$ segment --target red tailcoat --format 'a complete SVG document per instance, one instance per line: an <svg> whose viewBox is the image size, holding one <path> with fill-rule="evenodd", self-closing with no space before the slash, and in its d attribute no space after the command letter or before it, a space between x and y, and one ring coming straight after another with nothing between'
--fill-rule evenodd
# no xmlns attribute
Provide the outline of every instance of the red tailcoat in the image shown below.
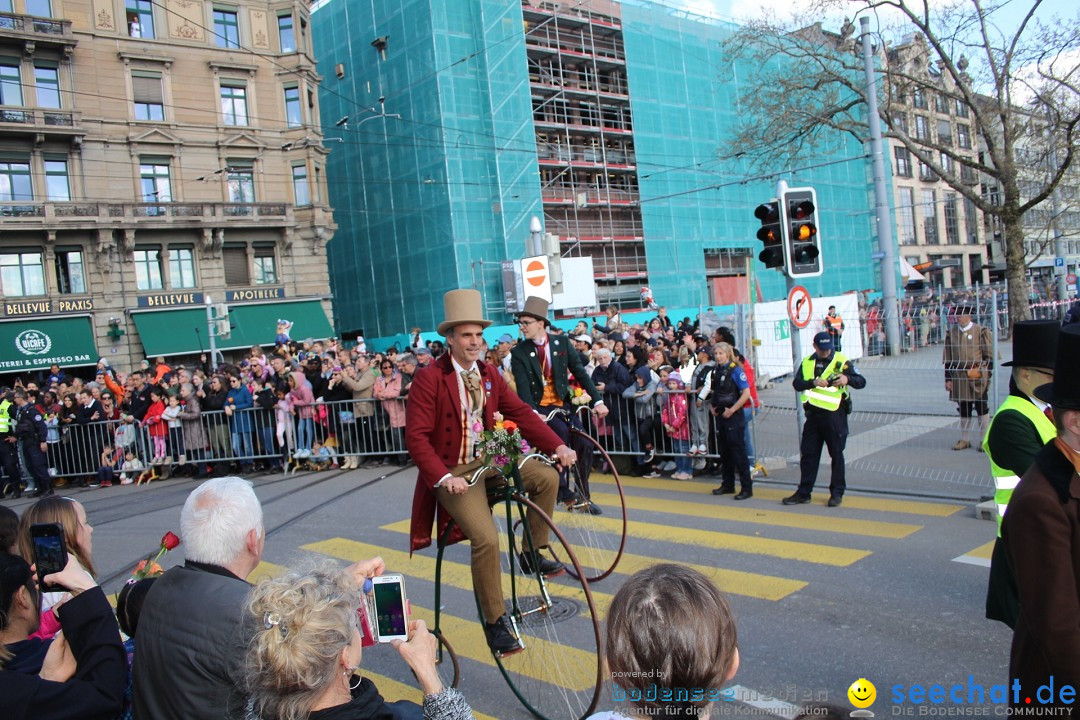
<svg viewBox="0 0 1080 720"><path fill-rule="evenodd" d="M438 510L438 530L441 536L450 518L437 503L433 486L458 463L462 441L461 408L458 380L450 355L446 353L428 366L416 372L409 394L406 418L406 444L411 458L419 470L412 507L411 550L421 549L431 544L432 528ZM506 419L515 421L524 437L533 448L551 455L562 442L540 417L511 390L496 368L479 360L477 366L486 398L482 418L485 429L494 427L493 414L497 411ZM459 533L455 533L454 542L464 538Z"/></svg>

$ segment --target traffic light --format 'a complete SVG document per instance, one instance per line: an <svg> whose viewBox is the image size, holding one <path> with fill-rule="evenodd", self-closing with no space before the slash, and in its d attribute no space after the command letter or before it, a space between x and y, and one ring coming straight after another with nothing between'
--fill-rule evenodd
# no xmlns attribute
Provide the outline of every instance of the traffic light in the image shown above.
<svg viewBox="0 0 1080 720"><path fill-rule="evenodd" d="M784 192L782 209L784 216L783 221L785 229L783 252L785 265L788 276L792 278L821 276L823 270L816 214L816 192L812 187L788 189Z"/></svg>
<svg viewBox="0 0 1080 720"><path fill-rule="evenodd" d="M229 307L227 303L217 303L214 307L214 320L215 324L214 333L217 337L227 339L231 334L231 322L229 318Z"/></svg>
<svg viewBox="0 0 1080 720"><path fill-rule="evenodd" d="M785 266L783 226L779 203L774 200L757 206L754 214L761 222L762 227L757 231L757 237L765 246L758 256L767 268L776 268Z"/></svg>

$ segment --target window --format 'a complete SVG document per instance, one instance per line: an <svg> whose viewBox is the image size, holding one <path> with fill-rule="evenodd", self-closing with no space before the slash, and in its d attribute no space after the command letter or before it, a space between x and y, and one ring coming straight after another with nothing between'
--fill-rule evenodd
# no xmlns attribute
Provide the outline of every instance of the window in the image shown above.
<svg viewBox="0 0 1080 720"><path fill-rule="evenodd" d="M0 201L11 201L34 200L29 161L16 161L0 160Z"/></svg>
<svg viewBox="0 0 1080 720"><path fill-rule="evenodd" d="M929 133L927 119L925 116L915 115L915 138L921 141L929 141Z"/></svg>
<svg viewBox="0 0 1080 720"><path fill-rule="evenodd" d="M36 91L36 103L38 107L57 109L61 107L61 101L59 87L58 68L54 66L40 65L34 65L34 72Z"/></svg>
<svg viewBox="0 0 1080 720"><path fill-rule="evenodd" d="M944 172L952 174L954 171L954 161L950 156L942 152L940 155L940 164Z"/></svg>
<svg viewBox="0 0 1080 720"><path fill-rule="evenodd" d="M292 13L277 16L278 24L280 51L284 53L296 51L295 35L294 30L294 21Z"/></svg>
<svg viewBox="0 0 1080 720"><path fill-rule="evenodd" d="M967 106L962 99L957 98L955 102L955 113L957 117L964 118L968 118L968 110Z"/></svg>
<svg viewBox="0 0 1080 720"><path fill-rule="evenodd" d="M912 245L916 243L915 230L914 205L914 189L909 187L900 187L900 203L897 208L899 224L898 242L902 245Z"/></svg>
<svg viewBox="0 0 1080 720"><path fill-rule="evenodd" d="M25 0L26 14L38 17L52 17L51 0Z"/></svg>
<svg viewBox="0 0 1080 720"><path fill-rule="evenodd" d="M977 184L977 174L974 168L966 164L961 164L961 182L965 184Z"/></svg>
<svg viewBox="0 0 1080 720"><path fill-rule="evenodd" d="M188 247L169 248L169 264L170 284L172 288L177 289L192 288L196 286L193 249Z"/></svg>
<svg viewBox="0 0 1080 720"><path fill-rule="evenodd" d="M896 163L896 175L902 177L912 177L912 168L911 164L910 153L908 149L904 147L896 147L894 151Z"/></svg>
<svg viewBox="0 0 1080 720"><path fill-rule="evenodd" d="M957 124L956 129L957 143L960 148L967 149L971 149L971 139L969 126L964 124Z"/></svg>
<svg viewBox="0 0 1080 720"><path fill-rule="evenodd" d="M946 146L952 146L952 133L950 120L941 120L937 122L937 134L939 144Z"/></svg>
<svg viewBox="0 0 1080 720"><path fill-rule="evenodd" d="M937 174L927 164L920 162L919 165L919 176L922 181L932 182L938 180Z"/></svg>
<svg viewBox="0 0 1080 720"><path fill-rule="evenodd" d="M276 284L278 281L275 262L274 249L272 245L262 246L256 245L254 249L254 267L255 271L254 282L257 285L268 284Z"/></svg>
<svg viewBox="0 0 1080 720"><path fill-rule="evenodd" d="M126 0L125 9L129 37L154 39L153 0Z"/></svg>
<svg viewBox="0 0 1080 720"><path fill-rule="evenodd" d="M59 293L64 294L83 294L87 292L82 250L57 250L55 257L55 266Z"/></svg>
<svg viewBox="0 0 1080 720"><path fill-rule="evenodd" d="M172 202L169 167L167 159L156 159L140 158L140 173L141 189L144 202ZM147 215L165 215L165 207L149 207L145 209Z"/></svg>
<svg viewBox="0 0 1080 720"><path fill-rule="evenodd" d="M307 169L305 164L292 166L292 178L294 193L294 204L298 206L311 205Z"/></svg>
<svg viewBox="0 0 1080 720"><path fill-rule="evenodd" d="M239 38L238 17L236 10L226 10L214 8L213 13L215 43L218 47L231 48L240 48Z"/></svg>
<svg viewBox="0 0 1080 720"><path fill-rule="evenodd" d="M44 161L46 184L46 199L53 201L70 201L70 188L68 174L68 167L66 159L50 159L46 157Z"/></svg>
<svg viewBox="0 0 1080 720"><path fill-rule="evenodd" d="M944 93L940 92L934 94L935 108L935 112L943 114L948 114L950 109L949 97Z"/></svg>
<svg viewBox="0 0 1080 720"><path fill-rule="evenodd" d="M908 130L907 113L897 113L893 115L892 120L894 126L897 130L907 134Z"/></svg>
<svg viewBox="0 0 1080 720"><path fill-rule="evenodd" d="M240 81L222 81L220 92L222 112L225 125L238 126L246 126L248 122L246 91L246 85Z"/></svg>
<svg viewBox="0 0 1080 720"><path fill-rule="evenodd" d="M948 192L944 194L944 211L946 235L946 242L951 245L955 245L960 243L957 197L956 193Z"/></svg>
<svg viewBox="0 0 1080 720"><path fill-rule="evenodd" d="M923 227L926 244L938 245L939 241L936 211L936 191L924 189L922 192L922 207Z"/></svg>
<svg viewBox="0 0 1080 720"><path fill-rule="evenodd" d="M132 84L135 116L135 120L152 121L165 121L162 82L162 77L160 73L144 71L132 71Z"/></svg>
<svg viewBox="0 0 1080 720"><path fill-rule="evenodd" d="M914 88L912 95L912 103L915 108L920 109L927 109L927 103L924 92L922 88Z"/></svg>
<svg viewBox="0 0 1080 720"><path fill-rule="evenodd" d="M964 197L963 202L964 214L967 232L967 242L970 244L978 244L978 229L975 203L970 198Z"/></svg>
<svg viewBox="0 0 1080 720"><path fill-rule="evenodd" d="M27 252L25 253L8 253L0 254L0 282L3 286L3 292L8 297L45 295L45 283L41 252Z"/></svg>
<svg viewBox="0 0 1080 720"><path fill-rule="evenodd" d="M250 284L250 276L248 266L247 250L246 246L225 246L222 253L225 279L226 286L245 286Z"/></svg>
<svg viewBox="0 0 1080 720"><path fill-rule="evenodd" d="M3 58L0 61L0 105L17 106L23 106L22 87L19 60Z"/></svg>
<svg viewBox="0 0 1080 720"><path fill-rule="evenodd" d="M228 191L229 197L228 202L235 203L248 203L255 202L254 183L254 173L252 165L236 165L230 162L227 178Z"/></svg>
<svg viewBox="0 0 1080 720"><path fill-rule="evenodd" d="M287 124L288 127L298 127L303 124L302 113L300 98L300 92L298 86L291 86L284 89L285 104Z"/></svg>
<svg viewBox="0 0 1080 720"><path fill-rule="evenodd" d="M136 248L133 255L136 273L136 289L141 290L157 290L163 288L160 254L159 249L140 249Z"/></svg>

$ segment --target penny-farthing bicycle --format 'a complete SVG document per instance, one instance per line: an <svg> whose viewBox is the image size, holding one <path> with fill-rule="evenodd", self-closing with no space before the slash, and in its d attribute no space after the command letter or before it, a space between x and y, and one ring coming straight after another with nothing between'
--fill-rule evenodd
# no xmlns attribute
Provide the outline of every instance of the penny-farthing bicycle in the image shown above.
<svg viewBox="0 0 1080 720"><path fill-rule="evenodd" d="M526 462L551 462L541 454L526 455L507 477L494 467L484 465L474 472L468 483L485 482L501 544L503 582L507 615L525 650L505 657L493 652L496 663L513 692L529 711L543 720L578 720L594 712L600 692L603 655L598 621L586 574L579 564L574 549L558 526L526 495L518 469ZM442 557L455 524L451 522L440 537L435 576L435 606L434 633L439 639L439 668L445 685L456 685L460 674L456 656L440 630ZM568 573L557 578L547 579L537 569L525 573L516 560L521 552L545 552L565 563ZM526 517L546 527L549 543L543 548L535 547Z"/></svg>

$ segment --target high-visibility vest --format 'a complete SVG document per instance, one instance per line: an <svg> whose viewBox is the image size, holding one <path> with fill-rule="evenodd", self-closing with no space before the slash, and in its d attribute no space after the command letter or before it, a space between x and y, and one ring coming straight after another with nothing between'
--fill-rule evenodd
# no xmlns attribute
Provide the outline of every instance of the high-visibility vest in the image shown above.
<svg viewBox="0 0 1080 720"><path fill-rule="evenodd" d="M839 409L843 398L848 392L847 387L821 387L813 386L809 389L801 393L801 402L808 403L814 407L829 411L835 411ZM843 354L836 352L828 366L823 371L820 377L827 378L832 374L840 372L849 360ZM814 372L817 358L816 354L812 354L802 360L802 371L803 379L808 381L814 379Z"/></svg>
<svg viewBox="0 0 1080 720"><path fill-rule="evenodd" d="M838 315L834 317L827 314L825 320L831 330L836 331L840 331L843 324L842 318Z"/></svg>
<svg viewBox="0 0 1080 720"><path fill-rule="evenodd" d="M1009 395L999 407L983 441L983 448L989 460L995 486L994 499L997 510L998 537L1001 535L1001 524L1008 503L1020 477L1010 470L999 466L994 459L992 449L989 444L989 439L993 426L1002 411L1011 410L1018 411L1035 426L1044 445L1056 437L1056 429L1052 421L1029 400L1015 395Z"/></svg>
<svg viewBox="0 0 1080 720"><path fill-rule="evenodd" d="M6 434L10 432L12 428L12 419L10 415L10 409L12 406L12 402L8 400L0 401L0 434Z"/></svg>

